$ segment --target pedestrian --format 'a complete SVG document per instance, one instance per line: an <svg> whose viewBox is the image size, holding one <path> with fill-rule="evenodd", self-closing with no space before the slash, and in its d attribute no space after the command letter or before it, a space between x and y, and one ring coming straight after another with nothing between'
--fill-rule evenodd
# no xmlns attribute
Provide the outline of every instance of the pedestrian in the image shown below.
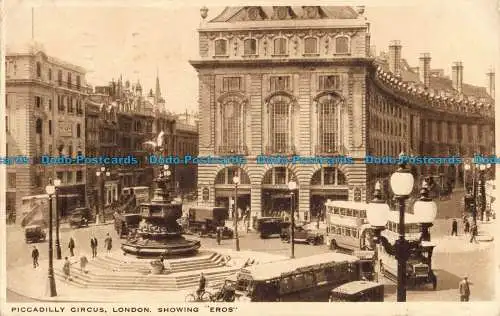
<svg viewBox="0 0 500 316"><path fill-rule="evenodd" d="M459 283L459 287L460 301L463 302L468 302L470 297L470 284L468 281L468 277L466 276L464 276L463 280Z"/></svg>
<svg viewBox="0 0 500 316"><path fill-rule="evenodd" d="M74 237L70 237L69 244L68 242L68 247L70 251L70 256L72 256L73 258L74 254L75 242L73 238Z"/></svg>
<svg viewBox="0 0 500 316"><path fill-rule="evenodd" d="M71 279L70 278L70 263L68 257L65 257L65 262L63 268L63 272L65 276L65 280Z"/></svg>
<svg viewBox="0 0 500 316"><path fill-rule="evenodd" d="M221 227L219 227L221 226L217 227L216 234L216 238L218 246L219 245L221 244L221 236L222 232L221 231Z"/></svg>
<svg viewBox="0 0 500 316"><path fill-rule="evenodd" d="M33 268L37 268L39 266L38 262L39 254L38 248L37 250L36 246L33 246L32 255L33 264Z"/></svg>
<svg viewBox="0 0 500 316"><path fill-rule="evenodd" d="M80 266L81 272L86 272L86 269L85 269L88 263L88 261L87 257L83 255L82 257L81 255L80 262Z"/></svg>
<svg viewBox="0 0 500 316"><path fill-rule="evenodd" d="M468 220L466 219L465 218L464 225L464 231L466 234L469 233L470 228L470 224Z"/></svg>
<svg viewBox="0 0 500 316"><path fill-rule="evenodd" d="M112 247L112 239L108 232L104 242L105 243L105 247L107 251L107 254L110 254Z"/></svg>
<svg viewBox="0 0 500 316"><path fill-rule="evenodd" d="M95 258L97 256L97 252L98 242L95 236L94 235L91 239L90 244L92 252L92 258Z"/></svg>
<svg viewBox="0 0 500 316"><path fill-rule="evenodd" d="M453 219L452 226L451 236L457 236L458 230L458 223L456 219Z"/></svg>
<svg viewBox="0 0 500 316"><path fill-rule="evenodd" d="M473 241L477 243L476 237L478 234L478 228L476 223L474 222L471 228L470 235L471 233L470 243L474 242Z"/></svg>

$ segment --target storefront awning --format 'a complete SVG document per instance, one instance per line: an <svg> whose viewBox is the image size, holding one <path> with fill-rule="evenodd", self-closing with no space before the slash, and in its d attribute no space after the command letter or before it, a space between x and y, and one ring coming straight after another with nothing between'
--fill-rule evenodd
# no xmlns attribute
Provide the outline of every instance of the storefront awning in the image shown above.
<svg viewBox="0 0 500 316"><path fill-rule="evenodd" d="M235 191L234 189L218 189L216 188L215 192L215 196L218 197L234 197L236 192ZM238 196L250 195L250 189L246 189L242 188L243 189L238 188Z"/></svg>

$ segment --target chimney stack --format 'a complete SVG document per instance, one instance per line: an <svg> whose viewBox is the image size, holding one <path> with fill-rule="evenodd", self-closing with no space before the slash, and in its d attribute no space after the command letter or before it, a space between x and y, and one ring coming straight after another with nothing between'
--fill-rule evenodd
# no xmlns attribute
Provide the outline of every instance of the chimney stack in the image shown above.
<svg viewBox="0 0 500 316"><path fill-rule="evenodd" d="M493 98L494 100L495 96L495 73L493 69L490 69L488 73L487 72L488 84L488 92L492 99Z"/></svg>
<svg viewBox="0 0 500 316"><path fill-rule="evenodd" d="M401 76L401 52L402 48L401 43L399 40L392 40L389 46L389 70L396 76Z"/></svg>
<svg viewBox="0 0 500 316"><path fill-rule="evenodd" d="M458 61L453 63L452 68L452 83L453 87L458 93L462 93L463 77L463 66L461 61Z"/></svg>
<svg viewBox="0 0 500 316"><path fill-rule="evenodd" d="M430 64L431 58L430 53L422 53L419 59L419 76L420 82L421 82L427 87L431 86L430 85L430 77L431 73Z"/></svg>

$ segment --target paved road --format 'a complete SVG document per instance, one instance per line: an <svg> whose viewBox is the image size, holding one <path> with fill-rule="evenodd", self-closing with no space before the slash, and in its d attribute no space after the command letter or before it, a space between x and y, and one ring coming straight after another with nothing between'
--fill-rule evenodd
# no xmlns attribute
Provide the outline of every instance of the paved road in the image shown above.
<svg viewBox="0 0 500 316"><path fill-rule="evenodd" d="M471 300L492 300L495 287L492 276L494 269L494 251L493 244L479 249L467 243L464 237L459 237L455 240L446 239L451 227L450 217L459 216L462 211L453 206L455 202L438 202L440 215L431 231L433 238L438 241L443 240L442 244L438 246L433 257L434 268L438 276L438 291L424 290L409 290L408 295L408 301L422 300L457 301L457 285L463 275L467 274L473 283ZM67 243L70 235L76 240L76 256L81 248L90 253L89 239L91 235L95 235L100 242L99 249L103 251L103 243L106 233L110 233L114 241L114 247L119 247L119 242L112 225L106 225L72 230L68 228L61 228L61 238L63 257L68 255ZM7 269L14 267L28 265L31 261L31 245L25 244L22 230L14 226L7 226ZM247 234L243 232L240 237L240 247L244 250L262 251L275 254L290 255L290 244L281 242L279 238L261 239L254 233ZM297 244L295 250L295 257L304 257L329 251L325 245L315 246L303 244ZM234 240L224 240L219 247L214 239L204 238L202 242L202 247L211 248L235 248ZM386 288L388 294L387 301L395 300L395 285L389 282ZM37 244L42 258L47 255L47 243ZM7 297L9 301L23 299L9 291ZM454 247L448 251L447 247Z"/></svg>

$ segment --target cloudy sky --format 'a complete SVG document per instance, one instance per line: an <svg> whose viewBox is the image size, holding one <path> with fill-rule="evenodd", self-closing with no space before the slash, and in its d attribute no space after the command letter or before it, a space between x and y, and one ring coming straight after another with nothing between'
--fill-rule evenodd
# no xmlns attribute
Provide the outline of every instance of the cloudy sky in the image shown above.
<svg viewBox="0 0 500 316"><path fill-rule="evenodd" d="M197 75L187 61L197 57L197 28L200 22L199 9L204 3L181 1L143 1L139 2L123 1L92 1L80 2L68 0L64 2L53 0L31 2L18 0L7 0L5 7L6 18L5 27L7 49L15 51L30 41L32 34L31 6L35 6L34 23L34 38L42 44L48 54L84 67L88 70L87 81L93 85L105 84L121 74L132 82L140 81L146 91L154 87L156 73L158 68L162 93L172 111L181 112L186 109L193 110L197 109ZM500 54L499 43L500 16L496 0L461 0L383 1L372 0L366 8L366 15L371 24L372 43L378 51L387 49L389 41L395 39L401 40L403 47L403 55L413 66L417 66L419 53L430 52L432 57L432 68L443 68L449 76L452 62L460 60L464 65L464 82L486 87L486 73L490 66L495 66ZM215 17L228 3L219 0L216 7L209 7L209 19ZM254 4L283 5L290 3L260 1ZM346 4L330 0L329 5ZM303 4L295 0L294 5ZM232 0L232 5L239 5Z"/></svg>

